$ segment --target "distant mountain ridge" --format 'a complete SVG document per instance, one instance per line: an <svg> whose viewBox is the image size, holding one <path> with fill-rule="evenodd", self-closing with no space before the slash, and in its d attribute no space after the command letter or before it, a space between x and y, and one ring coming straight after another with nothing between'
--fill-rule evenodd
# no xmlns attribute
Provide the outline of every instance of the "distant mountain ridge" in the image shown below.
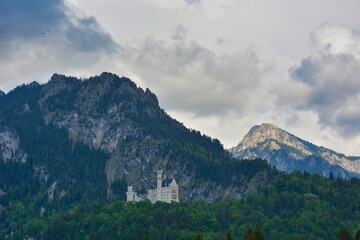
<svg viewBox="0 0 360 240"><path fill-rule="evenodd" d="M276 168L283 171L290 172L297 170L320 174L327 177L331 172L335 175L343 178L360 177L360 157L348 157L344 155L323 147L319 147L311 143L301 139L271 124L266 123L254 126L250 130L239 143L238 145L228 150L238 159L250 159L259 158L266 159L272 165L276 166Z"/></svg>

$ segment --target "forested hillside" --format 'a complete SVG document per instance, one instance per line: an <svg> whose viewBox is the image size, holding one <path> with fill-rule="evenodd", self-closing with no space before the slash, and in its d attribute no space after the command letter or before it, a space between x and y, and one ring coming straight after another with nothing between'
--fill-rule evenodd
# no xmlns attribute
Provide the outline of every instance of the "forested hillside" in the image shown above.
<svg viewBox="0 0 360 240"><path fill-rule="evenodd" d="M197 131L188 129L165 113L159 106L156 96L148 90L144 91L136 86L131 80L108 73L84 80L55 74L47 84L41 85L35 82L28 85L19 86L5 95L0 95L0 193L1 235L23 240L26 235L39 237L40 230L44 230L46 222L77 204L88 204L94 202L101 204L111 203L118 200L125 200L126 186L132 184L137 191L144 190L154 179L159 168L163 169L169 177L174 177L180 186L180 201L187 201L199 199L209 201L218 201L222 199L242 197L271 181L277 174L264 160L238 161L232 158L219 141L204 135Z"/></svg>
<svg viewBox="0 0 360 240"><path fill-rule="evenodd" d="M1 214L1 239L13 232L13 239L22 236L32 236L38 239L89 239L144 239L145 235L151 239L194 239L195 235L200 233L205 239L224 239L229 231L234 239L241 239L249 228L259 224L264 232L267 239L310 239L336 239L341 229L345 227L354 237L360 226L360 180L327 179L315 174L311 175L307 173L295 172L291 174L282 173L274 181L263 188L257 193L251 193L247 197L237 200L232 199L210 203L199 201L167 204L159 202L153 205L148 201L142 201L137 203L121 202L121 201L103 205L96 202L89 204L79 204L69 211L63 212L52 211L41 217L36 214L36 203L29 198L10 206Z"/></svg>
<svg viewBox="0 0 360 240"><path fill-rule="evenodd" d="M132 204L119 202L104 206L96 204L86 205L80 205L56 219L46 233L53 235L63 234L62 237L74 236L83 230L89 237L94 236L99 239L103 236L119 237L123 239L142 239L145 235L152 239L193 239L197 233L201 233L205 239L225 239L226 234L229 230L235 239L239 239L244 235L248 228L259 224L268 239L278 240L299 239L336 239L341 228L347 228L354 237L360 226L360 180L356 179L347 180L337 179L330 180L322 177L317 174L311 175L306 173L295 172L291 174L282 174L272 183L266 186L258 193L251 193L245 198L237 200L232 200L210 203L200 201L185 203L176 203L170 204L158 203L154 205L147 201Z"/></svg>

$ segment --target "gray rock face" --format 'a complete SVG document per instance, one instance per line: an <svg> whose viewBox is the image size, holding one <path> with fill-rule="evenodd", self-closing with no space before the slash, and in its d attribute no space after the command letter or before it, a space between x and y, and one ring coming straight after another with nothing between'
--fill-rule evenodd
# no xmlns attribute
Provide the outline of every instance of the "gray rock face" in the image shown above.
<svg viewBox="0 0 360 240"><path fill-rule="evenodd" d="M16 133L12 132L6 127L0 126L0 152L2 160L6 162L9 161L25 163L27 160L27 154L19 148L19 141L20 141Z"/></svg>
<svg viewBox="0 0 360 240"><path fill-rule="evenodd" d="M254 126L244 137L236 147L229 149L233 156L239 159L249 159L260 158L265 159L272 165L276 166L276 168L283 171L290 172L297 170L302 171L307 171L311 173L318 173L327 177L332 171L335 176L346 178L355 176L360 177L360 158L350 158L325 148L316 146L297 137L271 124L266 124L266 123L259 126Z"/></svg>
<svg viewBox="0 0 360 240"><path fill-rule="evenodd" d="M113 74L104 73L99 76L84 81L55 74L47 84L42 87L41 97L38 101L46 124L52 124L60 128L66 129L71 139L76 142L81 142L92 148L99 149L108 152L110 157L106 163L105 171L107 179L109 197L111 193L111 183L118 179L124 179L136 189L144 189L155 180L157 168L163 168L168 177L175 178L180 187L179 196L182 201L199 200L212 201L225 198L238 198L244 196L250 191L255 191L256 187L265 183L262 172L249 179L234 179L245 184L235 187L230 186L225 188L211 181L198 181L195 174L196 170L186 161L175 161L171 155L171 151L165 150L163 142L149 134L144 126L151 122L155 122L159 119L170 119L158 105L158 101L155 95L147 88L145 92L128 79L120 78ZM47 180L48 176L45 170L37 165L35 169L41 179ZM173 119L170 123L180 128L185 128ZM49 188L49 196L52 196L57 184ZM246 185L251 181L251 186Z"/></svg>
<svg viewBox="0 0 360 240"><path fill-rule="evenodd" d="M128 138L138 138L143 136L142 130L132 121L127 118L121 102L107 105L103 105L104 109L99 109L100 102L108 95L125 93L134 97L141 98L144 92L134 85L131 85L127 82L121 82L119 88L115 88L114 85L121 81L118 77L112 74L104 73L100 76L101 80L83 82L77 79L70 81L63 76L55 74L47 85L45 85L42 91L42 98L38 101L44 113L44 119L46 123L50 123L67 130L70 138L74 141L81 142L89 146L109 152L112 155L107 164L106 173L109 184L116 179L126 176L130 178L141 168L136 163L132 170L127 171L126 168L129 162L133 165L133 161L124 156L121 150L121 144ZM50 98L57 95L61 92L69 92L75 90L72 94L76 96L73 107L69 109L52 108ZM151 159L153 151L150 149L144 157L145 162ZM139 158L134 158L135 162L139 162ZM109 93L114 90L116 93Z"/></svg>

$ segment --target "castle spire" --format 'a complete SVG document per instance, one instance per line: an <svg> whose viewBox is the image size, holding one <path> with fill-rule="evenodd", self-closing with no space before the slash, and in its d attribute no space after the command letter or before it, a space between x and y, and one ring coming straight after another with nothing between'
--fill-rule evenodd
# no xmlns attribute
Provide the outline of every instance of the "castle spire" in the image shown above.
<svg viewBox="0 0 360 240"><path fill-rule="evenodd" d="M134 197L135 193L133 192L133 188L132 186L128 186L128 191L126 193L127 197L127 201L129 201L133 202L134 201Z"/></svg>
<svg viewBox="0 0 360 240"><path fill-rule="evenodd" d="M162 184L162 180L163 170L158 170L157 173L157 187L158 189L161 188Z"/></svg>

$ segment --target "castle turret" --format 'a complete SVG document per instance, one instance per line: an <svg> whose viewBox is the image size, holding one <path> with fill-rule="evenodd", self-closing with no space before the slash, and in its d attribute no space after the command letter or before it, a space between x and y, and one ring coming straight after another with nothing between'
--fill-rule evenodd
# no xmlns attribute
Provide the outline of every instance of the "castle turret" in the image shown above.
<svg viewBox="0 0 360 240"><path fill-rule="evenodd" d="M158 170L157 173L157 187L158 189L161 188L162 184L162 177L163 171L162 170Z"/></svg>
<svg viewBox="0 0 360 240"><path fill-rule="evenodd" d="M129 201L133 202L134 201L134 197L135 193L133 192L133 188L132 186L128 186L128 191L126 193L127 197L127 201Z"/></svg>
<svg viewBox="0 0 360 240"><path fill-rule="evenodd" d="M157 173L157 197L156 201L162 201L162 176L163 172L162 170L158 170Z"/></svg>

